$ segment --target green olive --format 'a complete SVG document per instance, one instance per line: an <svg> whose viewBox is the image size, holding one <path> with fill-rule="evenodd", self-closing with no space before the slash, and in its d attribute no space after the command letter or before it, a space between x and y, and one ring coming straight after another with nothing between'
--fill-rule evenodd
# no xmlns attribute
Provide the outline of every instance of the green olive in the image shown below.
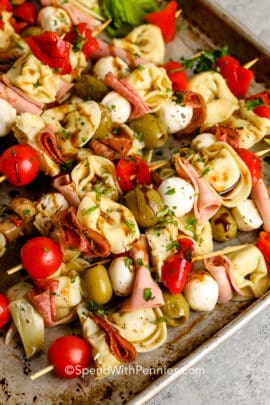
<svg viewBox="0 0 270 405"><path fill-rule="evenodd" d="M106 268L102 265L97 265L85 271L83 278L83 285L84 291L88 299L92 300L101 305L105 304L109 302L112 296L112 292L113 292L111 283Z"/></svg>
<svg viewBox="0 0 270 405"><path fill-rule="evenodd" d="M22 31L21 35L23 38L31 36L39 35L43 33L43 29L37 26L32 26L28 27Z"/></svg>
<svg viewBox="0 0 270 405"><path fill-rule="evenodd" d="M77 96L85 100L93 100L99 102L103 99L106 94L110 91L108 87L104 84L102 80L96 78L92 75L88 74L84 74L79 78L74 87L75 93Z"/></svg>
<svg viewBox="0 0 270 405"><path fill-rule="evenodd" d="M163 296L165 304L161 308L163 313L166 318L166 322L168 326L179 326L185 322L189 319L190 311L188 303L184 297L181 293L173 295L167 291L163 291Z"/></svg>
<svg viewBox="0 0 270 405"><path fill-rule="evenodd" d="M155 189L144 186L136 186L133 190L126 194L125 199L127 207L131 210L139 226L146 228L156 225L160 219L158 215L165 207L163 200L159 193Z"/></svg>
<svg viewBox="0 0 270 405"><path fill-rule="evenodd" d="M212 229L213 239L219 242L224 242L230 239L232 239L236 237L237 231L237 226L235 221L229 210L224 207L221 207L211 219L210 221Z"/></svg>
<svg viewBox="0 0 270 405"><path fill-rule="evenodd" d="M158 148L164 145L168 138L168 134L163 124L158 117L152 114L145 114L145 115L130 122L130 128L134 130L138 134L142 134L142 139L144 143L146 149L153 149Z"/></svg>
<svg viewBox="0 0 270 405"><path fill-rule="evenodd" d="M113 126L112 125L112 120L110 110L109 112L108 108L101 104L99 104L99 106L101 110L101 118L99 126L95 132L93 138L98 139L100 139L104 137L109 134L112 130Z"/></svg>

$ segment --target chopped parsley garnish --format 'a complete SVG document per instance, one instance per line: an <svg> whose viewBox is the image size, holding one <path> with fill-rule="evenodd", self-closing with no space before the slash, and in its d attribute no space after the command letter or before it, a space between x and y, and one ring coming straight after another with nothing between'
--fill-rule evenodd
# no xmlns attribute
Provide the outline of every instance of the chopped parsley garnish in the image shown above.
<svg viewBox="0 0 270 405"><path fill-rule="evenodd" d="M202 178L208 174L211 169L208 167L206 167L202 172L200 176L198 177L201 178Z"/></svg>
<svg viewBox="0 0 270 405"><path fill-rule="evenodd" d="M71 283L75 283L78 277L77 273L76 275L72 276L71 279Z"/></svg>
<svg viewBox="0 0 270 405"><path fill-rule="evenodd" d="M88 305L89 311L90 311L95 314L99 315L104 316L107 314L105 309L104 309L102 305L97 304L95 301L91 300L89 302L88 300Z"/></svg>
<svg viewBox="0 0 270 405"><path fill-rule="evenodd" d="M197 219L193 217L189 217L191 218L187 218L186 222L186 226L185 224L184 229L195 234L196 231Z"/></svg>
<svg viewBox="0 0 270 405"><path fill-rule="evenodd" d="M176 193L176 189L174 188L170 188L170 189L166 191L165 195L172 195Z"/></svg>
<svg viewBox="0 0 270 405"><path fill-rule="evenodd" d="M98 205L97 203L96 205L84 210L83 211L83 215L88 215L90 214L100 207L99 203Z"/></svg>
<svg viewBox="0 0 270 405"><path fill-rule="evenodd" d="M168 214L168 212L169 210L167 206L165 209L158 212L157 215L158 218L162 217Z"/></svg>
<svg viewBox="0 0 270 405"><path fill-rule="evenodd" d="M30 215L30 210L29 209L25 209L24 211L23 209L23 215L27 216Z"/></svg>
<svg viewBox="0 0 270 405"><path fill-rule="evenodd" d="M167 322L168 319L167 316L162 316L153 321L150 322L153 324L158 324L163 322Z"/></svg>
<svg viewBox="0 0 270 405"><path fill-rule="evenodd" d="M248 110L252 110L257 106L263 105L264 103L262 98L260 97L256 97L258 98L255 98L251 100L246 100L245 105L247 109Z"/></svg>
<svg viewBox="0 0 270 405"><path fill-rule="evenodd" d="M144 300L146 301L150 301L155 299L156 298L152 295L152 291L151 288L145 288L144 291Z"/></svg>
<svg viewBox="0 0 270 405"><path fill-rule="evenodd" d="M73 162L74 164L73 160L70 160L66 162L62 164L61 163L61 168L63 172L68 173L70 173L72 171L73 167Z"/></svg>
<svg viewBox="0 0 270 405"><path fill-rule="evenodd" d="M140 266L143 266L144 264L142 258L138 258L137 260L137 264Z"/></svg>
<svg viewBox="0 0 270 405"><path fill-rule="evenodd" d="M174 241L170 242L170 243L166 245L166 251L172 250L174 248L178 249L179 247L179 245L177 241Z"/></svg>
<svg viewBox="0 0 270 405"><path fill-rule="evenodd" d="M70 133L64 129L61 131L61 132L63 136L65 139L69 139L70 135Z"/></svg>
<svg viewBox="0 0 270 405"><path fill-rule="evenodd" d="M204 51L198 52L198 56L193 57L189 59L181 58L181 62L185 69L191 69L196 73L202 72L204 71L215 70L216 66L215 67L216 62L219 58L223 56L228 55L228 46L225 46L220 49L217 49L213 51Z"/></svg>
<svg viewBox="0 0 270 405"><path fill-rule="evenodd" d="M136 230L135 223L132 221L127 219L126 218L125 223L129 229L131 233L132 236L135 236L136 232Z"/></svg>
<svg viewBox="0 0 270 405"><path fill-rule="evenodd" d="M133 260L131 258L127 257L125 257L124 260L125 266L128 267L132 265L133 264Z"/></svg>
<svg viewBox="0 0 270 405"><path fill-rule="evenodd" d="M141 132L136 135L136 140L140 142L142 142L144 137L144 134Z"/></svg>

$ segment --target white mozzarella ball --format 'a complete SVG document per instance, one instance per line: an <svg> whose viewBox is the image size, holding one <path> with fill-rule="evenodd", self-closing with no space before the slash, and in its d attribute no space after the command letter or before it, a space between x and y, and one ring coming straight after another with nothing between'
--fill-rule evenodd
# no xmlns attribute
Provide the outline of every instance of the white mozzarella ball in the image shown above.
<svg viewBox="0 0 270 405"><path fill-rule="evenodd" d="M131 111L131 105L126 99L116 92L115 91L111 91L105 96L101 102L102 104L108 108L111 114L113 122L119 124L124 124L128 119L130 115Z"/></svg>
<svg viewBox="0 0 270 405"><path fill-rule="evenodd" d="M195 192L194 189L190 183L183 179L178 177L170 177L162 182L159 187L158 190L163 199L165 204L169 207L169 209L173 211L176 217L180 217L190 212L193 206L194 202L194 196Z"/></svg>
<svg viewBox="0 0 270 405"><path fill-rule="evenodd" d="M121 296L125 296L129 295L132 291L135 275L135 269L131 259L127 257L118 257L111 262L109 269L109 273L113 289L116 295Z"/></svg>
<svg viewBox="0 0 270 405"><path fill-rule="evenodd" d="M177 132L187 127L191 121L193 115L193 111L192 107L186 105L182 105L175 102L175 101L171 100L163 104L157 113L158 116L164 125L166 129L169 134Z"/></svg>
<svg viewBox="0 0 270 405"><path fill-rule="evenodd" d="M93 72L95 76L99 79L104 80L106 74L110 72L114 74L117 78L127 75L130 71L128 66L123 60L118 57L111 56L107 56L99 59L93 67Z"/></svg>
<svg viewBox="0 0 270 405"><path fill-rule="evenodd" d="M189 304L191 309L195 311L212 311L217 303L219 292L219 288L217 283L209 273L201 271L190 273L190 274L184 289L184 294Z"/></svg>
<svg viewBox="0 0 270 405"><path fill-rule="evenodd" d="M59 7L48 6L43 8L39 11L38 18L38 22L41 27L46 31L51 31L56 32L61 35L70 30L72 24L68 14L65 10Z"/></svg>
<svg viewBox="0 0 270 405"><path fill-rule="evenodd" d="M16 109L11 106L8 102L2 99L0 99L0 112L1 110L0 119L0 137L3 136L7 135L10 131L11 130L11 126L14 122L16 118L17 112L16 114Z"/></svg>
<svg viewBox="0 0 270 405"><path fill-rule="evenodd" d="M211 145L216 142L215 135L211 133L202 133L200 134L194 138L193 139L190 146L198 150L209 147Z"/></svg>
<svg viewBox="0 0 270 405"><path fill-rule="evenodd" d="M236 222L237 226L239 230L248 232L259 228L263 223L262 219L252 199L248 199L244 201L237 204L237 206L232 208L232 213Z"/></svg>

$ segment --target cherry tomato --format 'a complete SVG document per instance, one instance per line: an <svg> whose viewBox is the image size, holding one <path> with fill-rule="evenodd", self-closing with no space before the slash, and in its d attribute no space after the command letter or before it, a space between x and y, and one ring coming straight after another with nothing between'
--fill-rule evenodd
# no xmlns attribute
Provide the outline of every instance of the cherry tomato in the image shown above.
<svg viewBox="0 0 270 405"><path fill-rule="evenodd" d="M270 232L260 232L259 237L256 244L257 247L262 253L266 262L268 271L270 272Z"/></svg>
<svg viewBox="0 0 270 405"><path fill-rule="evenodd" d="M161 280L169 290L171 294L177 294L182 292L185 286L188 274L192 268L192 258L194 247L193 241L187 238L178 239L179 249L178 253L170 255L165 261L162 267Z"/></svg>
<svg viewBox="0 0 270 405"><path fill-rule="evenodd" d="M18 145L11 146L5 150L2 154L0 158L0 170L10 183L16 186L23 186L28 184L34 180L38 173L39 169L39 157L36 151L31 146L18 144Z"/></svg>
<svg viewBox="0 0 270 405"><path fill-rule="evenodd" d="M261 163L259 157L254 153L247 149L241 148L237 149L238 156L244 161L244 162L247 166L250 172L252 181L252 186L255 186L258 181L258 180L262 178L261 171Z"/></svg>
<svg viewBox="0 0 270 405"><path fill-rule="evenodd" d="M187 89L188 83L188 82L185 70L181 64L182 63L180 63L176 61L169 61L162 65L165 69L169 78L172 83L173 90L174 92L183 90Z"/></svg>
<svg viewBox="0 0 270 405"><path fill-rule="evenodd" d="M37 10L33 3L27 1L22 4L20 4L13 9L13 16L20 19L24 21L28 24L30 25L34 25L36 23L37 15Z"/></svg>
<svg viewBox="0 0 270 405"><path fill-rule="evenodd" d="M33 279L44 279L55 273L61 264L63 259L63 253L61 252L60 245L53 240L47 237L42 236L38 236L27 241L24 245L21 250L21 258L23 266L29 274Z"/></svg>
<svg viewBox="0 0 270 405"><path fill-rule="evenodd" d="M0 295L0 328L1 328L7 324L10 319L11 316L8 307L9 303L5 295L1 294Z"/></svg>
<svg viewBox="0 0 270 405"><path fill-rule="evenodd" d="M83 369L89 365L91 358L91 348L89 344L82 338L70 335L72 336L64 336L57 339L55 341L48 349L48 358L50 362L54 367L54 370L57 375L62 378L73 378L77 377L82 373Z"/></svg>

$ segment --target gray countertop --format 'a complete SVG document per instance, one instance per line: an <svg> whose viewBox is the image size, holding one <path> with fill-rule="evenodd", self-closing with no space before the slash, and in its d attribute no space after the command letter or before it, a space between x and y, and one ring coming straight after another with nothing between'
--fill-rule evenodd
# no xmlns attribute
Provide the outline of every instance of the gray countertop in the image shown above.
<svg viewBox="0 0 270 405"><path fill-rule="evenodd" d="M154 398L148 405L181 405L221 405L225 404L236 405L270 405L270 315L270 308L252 321L243 329L212 352L198 364L195 368L190 370L190 374L185 374ZM214 3L220 4L229 13L256 36L265 42L270 47L270 0L258 0L254 1L242 0L210 0Z"/></svg>

